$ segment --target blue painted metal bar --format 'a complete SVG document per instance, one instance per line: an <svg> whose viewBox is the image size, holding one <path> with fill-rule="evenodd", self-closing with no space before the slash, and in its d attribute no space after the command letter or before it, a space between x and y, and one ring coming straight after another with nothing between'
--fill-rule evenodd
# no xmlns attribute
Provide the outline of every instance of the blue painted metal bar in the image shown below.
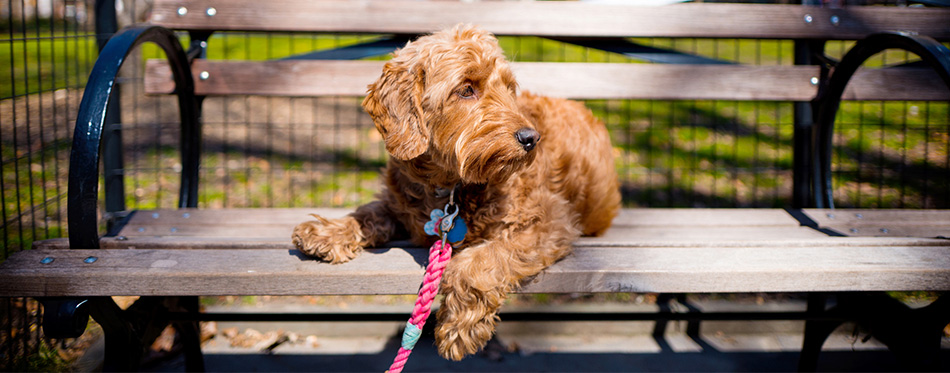
<svg viewBox="0 0 950 373"><path fill-rule="evenodd" d="M580 46L623 55L629 58L644 61L669 64L734 64L733 62L694 55L672 50L646 46L638 44L627 39L619 38L551 38L551 39Z"/></svg>
<svg viewBox="0 0 950 373"><path fill-rule="evenodd" d="M352 60L383 55L390 53L397 49L402 47L409 41L415 38L415 35L396 35L390 38L377 40L330 50L324 50L282 58L285 60Z"/></svg>

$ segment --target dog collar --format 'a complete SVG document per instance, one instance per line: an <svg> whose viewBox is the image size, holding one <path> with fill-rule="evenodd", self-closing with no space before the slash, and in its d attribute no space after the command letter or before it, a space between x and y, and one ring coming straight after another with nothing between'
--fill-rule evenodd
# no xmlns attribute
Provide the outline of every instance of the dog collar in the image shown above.
<svg viewBox="0 0 950 373"><path fill-rule="evenodd" d="M439 187L435 188L435 197L440 199L442 198L449 197L451 193L457 189L459 185L456 185L451 188L443 188Z"/></svg>

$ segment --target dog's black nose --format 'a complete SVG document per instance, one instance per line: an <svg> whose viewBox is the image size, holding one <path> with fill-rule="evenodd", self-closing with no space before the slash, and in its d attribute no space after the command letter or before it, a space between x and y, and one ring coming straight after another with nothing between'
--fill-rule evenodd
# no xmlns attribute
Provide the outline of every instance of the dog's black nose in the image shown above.
<svg viewBox="0 0 950 373"><path fill-rule="evenodd" d="M536 130L529 128L522 128L515 133L515 137L525 150L526 151L531 151L537 144L540 138L540 134Z"/></svg>

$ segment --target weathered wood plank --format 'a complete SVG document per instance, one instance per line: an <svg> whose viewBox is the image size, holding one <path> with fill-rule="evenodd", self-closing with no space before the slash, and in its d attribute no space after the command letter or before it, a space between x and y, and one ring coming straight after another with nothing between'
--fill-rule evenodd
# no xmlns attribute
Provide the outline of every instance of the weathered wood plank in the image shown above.
<svg viewBox="0 0 950 373"><path fill-rule="evenodd" d="M351 209L262 208L258 209L224 209L204 210L194 209L137 211L132 214L120 232L115 237L102 237L102 248L161 248L184 249L208 248L227 249L291 248L290 238L293 226L310 219L309 214L316 213L332 218L346 215ZM782 209L643 209L622 209L611 229L601 237L582 237L576 246L615 246L670 245L704 247L708 245L754 241L761 245L771 242L794 246L793 240L808 240L828 237L827 233L805 226ZM845 236L904 237L933 238L950 236L950 210L828 210L806 209L804 214L821 228L828 229ZM69 248L66 240L38 241L36 248ZM904 240L897 245L911 245Z"/></svg>
<svg viewBox="0 0 950 373"><path fill-rule="evenodd" d="M817 94L817 88L809 82L812 77L818 76L818 68L813 66L682 65L603 63L557 63L522 62L511 64L522 89L545 95L581 99L727 100L809 101ZM196 60L191 67L195 77L207 72L207 79L195 79L195 91L199 95L341 96L364 96L368 85L379 77L384 61L319 61L297 60L262 61L220 61ZM950 92L931 70L919 68L896 69L860 69L844 93L845 100L950 100ZM168 94L175 89L165 60L150 60L146 62L145 91L151 94Z"/></svg>
<svg viewBox="0 0 950 373"><path fill-rule="evenodd" d="M801 210L821 226L840 224L875 226L883 224L896 225L942 225L950 227L950 210L928 209L805 209Z"/></svg>
<svg viewBox="0 0 950 373"><path fill-rule="evenodd" d="M275 225L296 224L302 221L312 219L309 214L316 214L331 218L342 217L354 210L345 208L230 208L226 209L167 209L134 211L129 217L125 230L135 226L166 225L219 225L250 226L264 224ZM613 226L678 226L691 227L750 226L775 226L796 227L800 224L784 210L780 209L702 208L675 209L655 208L627 208L621 210L613 222Z"/></svg>
<svg viewBox="0 0 950 373"><path fill-rule="evenodd" d="M831 237L803 225L782 209L623 209L614 226L604 237L582 238L575 245L575 253L542 274L522 290L528 292L608 292L612 291L687 292L855 291L870 290L950 290L950 240L930 238L950 227L950 210L803 210L804 214L820 226L873 227L886 223L899 228L927 227L932 230L919 237ZM290 244L289 230L313 211L328 216L343 216L349 209L285 209L162 210L139 211L130 216L125 229L153 224L167 227L181 223L197 230L220 225L239 230L263 224L280 233L246 238L235 235L134 235L102 238L102 250L44 250L69 247L65 239L45 241L35 245L40 249L16 253L0 266L0 296L113 295L204 295L407 294L416 291L426 251L405 242L392 243L386 248L372 249L349 264L333 266L305 257ZM53 263L41 264L44 257L54 257ZM91 255L98 259L92 263L82 262Z"/></svg>
<svg viewBox="0 0 950 373"><path fill-rule="evenodd" d="M227 30L418 34L430 32L462 23L476 24L500 35L578 36L601 37L662 37L832 39L855 40L875 32L895 30L906 30L941 39L950 38L950 11L943 9L926 9L856 6L839 9L770 4L714 4L692 3L656 7L570 2L515 2L333 1L289 0L263 2L252 0L156 0L150 22L175 29L198 30Z"/></svg>
<svg viewBox="0 0 950 373"><path fill-rule="evenodd" d="M195 79L195 92L199 95L225 95L242 94L284 96L364 96L368 85L380 76L384 62L376 61L318 61L296 60L261 61L225 61L195 60L192 65L193 76L198 77L203 72L207 72L208 79ZM145 80L147 93L158 94L172 93L174 86L170 71L165 60L149 60L146 64Z"/></svg>
<svg viewBox="0 0 950 373"><path fill-rule="evenodd" d="M828 210L806 209L802 211L813 219L820 226L850 236L903 237L950 237L950 210L913 210L891 209L870 210L864 209L844 209Z"/></svg>
<svg viewBox="0 0 950 373"><path fill-rule="evenodd" d="M857 235L847 239L833 238L809 228L801 227L796 229L782 228L765 228L765 233L737 228L698 229L692 232L685 230L644 230L630 234L621 230L618 234L613 230L601 237L582 237L574 243L574 247L608 247L621 248L644 247L780 247L844 247L881 245L900 246L925 246L934 244L933 238L923 237L870 237ZM257 237L159 236L123 237L104 237L99 241L102 249L211 249L222 250L261 249L265 250L276 249L295 250L288 237ZM34 249L42 250L57 250L68 249L68 239L52 239L35 242ZM378 248L408 247L412 248L412 244L406 241L394 241L383 245Z"/></svg>
<svg viewBox="0 0 950 373"><path fill-rule="evenodd" d="M623 209L615 220L611 229L602 237L583 239L591 242L614 243L710 240L767 240L779 237L790 239L802 239L825 237L825 233L805 227L785 210L777 209ZM350 209L311 209L305 208L283 209L158 210L134 212L118 235L130 240L152 237L208 237L207 244L218 238L222 239L221 247L232 245L243 247L256 247L239 242L250 240L262 243L277 243L286 241L297 224L310 219L309 214L314 213L332 218L346 215ZM828 210L808 209L803 212L820 226L848 236L935 237L950 236L950 212L943 210ZM138 241L139 247L157 247L162 241ZM199 243L190 244L180 241L175 246L203 247ZM115 238L103 238L105 242Z"/></svg>
<svg viewBox="0 0 950 373"><path fill-rule="evenodd" d="M627 226L649 227L653 226L694 228L699 227L758 227L765 226L796 227L802 224L784 209L736 208L623 208L613 222L614 227ZM231 208L227 209L173 209L136 211L131 214L125 228L138 226L211 225L221 226L294 225L302 221L311 219L310 214L317 214L330 218L343 217L353 209L341 208ZM950 211L946 210L857 209L805 209L801 211L821 226L833 224L855 224L874 225L885 224L950 226Z"/></svg>
<svg viewBox="0 0 950 373"><path fill-rule="evenodd" d="M293 250L33 250L16 253L0 266L0 296L201 295L307 295L330 294L412 294L417 290L422 274L426 251L422 249L372 249L351 262L341 265L332 265L312 260ZM624 248L583 247L527 284L523 292L766 292L801 291L950 290L950 245L944 240L934 240L923 246L801 246L644 247ZM54 260L47 264L39 262L47 256ZM85 263L88 257L98 258L93 263Z"/></svg>
<svg viewBox="0 0 950 373"><path fill-rule="evenodd" d="M580 99L645 99L668 100L750 100L776 101L808 100L818 92L809 80L817 71L813 67L801 66L692 65L634 64L610 63L559 63L525 62L511 65L521 88L544 95Z"/></svg>
<svg viewBox="0 0 950 373"><path fill-rule="evenodd" d="M916 287L933 289L950 287L950 258L946 258L950 248L945 247L824 247L796 248L792 247L698 248L641 248L625 250L594 249L582 250L568 260L562 261L539 276L537 282L527 285L524 290L528 292L556 292L560 289L570 289L580 292L757 292L909 290Z"/></svg>
<svg viewBox="0 0 950 373"><path fill-rule="evenodd" d="M623 208L613 222L613 226L680 227L690 228L713 227L760 227L767 226L790 227L799 227L799 222L782 209L733 208Z"/></svg>
<svg viewBox="0 0 950 373"><path fill-rule="evenodd" d="M813 238L826 236L812 229L804 228L784 210L774 209L623 209L615 220L612 228L602 237L585 239L602 244L611 243L652 242L673 240L682 241L720 239L737 240L768 239L776 237L795 238ZM141 247L157 247L162 241L144 241L139 238L156 237L205 237L226 239L228 243L251 239L260 242L273 242L278 243L288 241L294 226L306 220L311 220L310 213L316 213L330 218L343 216L351 211L346 209L274 209L172 210L138 211L132 214L117 236L122 236L125 244ZM200 245L178 241L175 245ZM201 241L207 244L213 243L213 239ZM104 242L114 240L107 237ZM124 244L121 240L114 245Z"/></svg>

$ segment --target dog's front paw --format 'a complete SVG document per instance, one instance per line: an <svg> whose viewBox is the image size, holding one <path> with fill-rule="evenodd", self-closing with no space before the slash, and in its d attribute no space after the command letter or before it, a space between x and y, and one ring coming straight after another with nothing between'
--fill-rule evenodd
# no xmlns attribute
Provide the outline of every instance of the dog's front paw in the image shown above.
<svg viewBox="0 0 950 373"><path fill-rule="evenodd" d="M315 257L334 264L344 263L357 257L362 250L363 237L358 221L350 216L338 219L330 220L317 215L311 215L318 220L304 222L296 226L292 235L292 240L297 249L310 256Z"/></svg>
<svg viewBox="0 0 950 373"><path fill-rule="evenodd" d="M438 314L438 324L436 328L436 343L440 355L447 359L458 361L469 355L477 352L486 345L494 333L497 316L493 310L482 303L471 303L472 309L464 309L456 306L464 306L460 304L451 304L455 301L448 299L453 296L448 294Z"/></svg>

